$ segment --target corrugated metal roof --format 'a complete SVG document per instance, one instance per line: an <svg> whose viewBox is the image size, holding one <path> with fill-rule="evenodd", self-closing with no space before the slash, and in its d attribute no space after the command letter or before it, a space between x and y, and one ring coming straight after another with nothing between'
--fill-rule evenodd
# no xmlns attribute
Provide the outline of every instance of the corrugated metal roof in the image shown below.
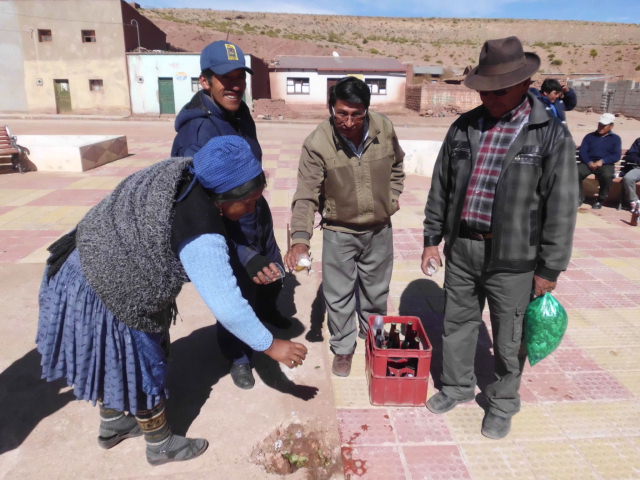
<svg viewBox="0 0 640 480"><path fill-rule="evenodd" d="M440 66L414 66L413 71L414 69L414 74L419 75L442 75L444 72L444 67Z"/></svg>
<svg viewBox="0 0 640 480"><path fill-rule="evenodd" d="M277 56L272 68L279 69L314 70L317 71L342 71L349 72L360 71L393 72L406 72L406 66L394 58L377 58L338 56L286 56Z"/></svg>

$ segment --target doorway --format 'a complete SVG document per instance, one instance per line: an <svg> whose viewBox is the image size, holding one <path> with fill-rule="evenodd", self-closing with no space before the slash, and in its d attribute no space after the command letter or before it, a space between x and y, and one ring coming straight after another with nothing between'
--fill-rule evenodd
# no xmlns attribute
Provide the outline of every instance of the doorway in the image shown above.
<svg viewBox="0 0 640 480"><path fill-rule="evenodd" d="M160 77L158 80L159 82L159 94L160 114L175 114L175 105L174 96L173 79Z"/></svg>
<svg viewBox="0 0 640 480"><path fill-rule="evenodd" d="M54 90L56 105L56 111L58 114L63 113L68 113L72 111L70 89L69 83L68 79L54 79Z"/></svg>

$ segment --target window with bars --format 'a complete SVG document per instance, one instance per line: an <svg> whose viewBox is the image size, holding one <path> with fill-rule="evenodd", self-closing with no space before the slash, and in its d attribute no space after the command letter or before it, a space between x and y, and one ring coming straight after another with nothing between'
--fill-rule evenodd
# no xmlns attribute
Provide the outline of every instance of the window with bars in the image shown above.
<svg viewBox="0 0 640 480"><path fill-rule="evenodd" d="M386 79L366 79L365 82L370 90L372 95L387 95L387 90Z"/></svg>
<svg viewBox="0 0 640 480"><path fill-rule="evenodd" d="M39 42L51 42L52 40L52 31L49 29L38 29L38 38Z"/></svg>
<svg viewBox="0 0 640 480"><path fill-rule="evenodd" d="M295 78L291 77L287 79L287 94L299 94L306 95L310 94L309 78Z"/></svg>
<svg viewBox="0 0 640 480"><path fill-rule="evenodd" d="M82 42L85 43L95 43L96 41L96 37L95 30L81 30Z"/></svg>
<svg viewBox="0 0 640 480"><path fill-rule="evenodd" d="M101 79L90 79L89 81L89 85L90 91L97 92L99 92L103 90L103 80Z"/></svg>

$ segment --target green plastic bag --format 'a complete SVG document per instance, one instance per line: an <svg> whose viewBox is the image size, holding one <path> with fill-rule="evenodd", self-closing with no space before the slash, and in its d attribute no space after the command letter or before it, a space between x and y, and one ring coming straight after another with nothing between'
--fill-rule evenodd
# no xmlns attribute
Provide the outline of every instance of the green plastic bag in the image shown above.
<svg viewBox="0 0 640 480"><path fill-rule="evenodd" d="M554 351L560 344L568 325L568 316L565 309L551 293L545 293L544 295L537 297L529 304L525 313L525 339L528 352L529 363L532 366L539 362Z"/></svg>

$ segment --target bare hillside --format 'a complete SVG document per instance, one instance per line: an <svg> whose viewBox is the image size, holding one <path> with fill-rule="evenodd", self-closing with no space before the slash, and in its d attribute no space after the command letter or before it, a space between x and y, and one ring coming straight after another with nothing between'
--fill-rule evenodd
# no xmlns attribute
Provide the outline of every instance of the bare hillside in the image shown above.
<svg viewBox="0 0 640 480"><path fill-rule="evenodd" d="M343 55L374 56L388 56L419 65L440 65L452 71L458 71L470 64L476 64L481 44L487 39L517 34L527 49L537 52L542 58L542 72L563 74L588 73L600 73L622 76L626 79L640 78L640 30L639 25L572 21L489 19L394 18L286 14L189 9L154 9L141 11L168 34L168 40L175 49L197 52L212 41L227 38L240 44L246 52L270 62L277 54L329 55L335 51Z"/></svg>

